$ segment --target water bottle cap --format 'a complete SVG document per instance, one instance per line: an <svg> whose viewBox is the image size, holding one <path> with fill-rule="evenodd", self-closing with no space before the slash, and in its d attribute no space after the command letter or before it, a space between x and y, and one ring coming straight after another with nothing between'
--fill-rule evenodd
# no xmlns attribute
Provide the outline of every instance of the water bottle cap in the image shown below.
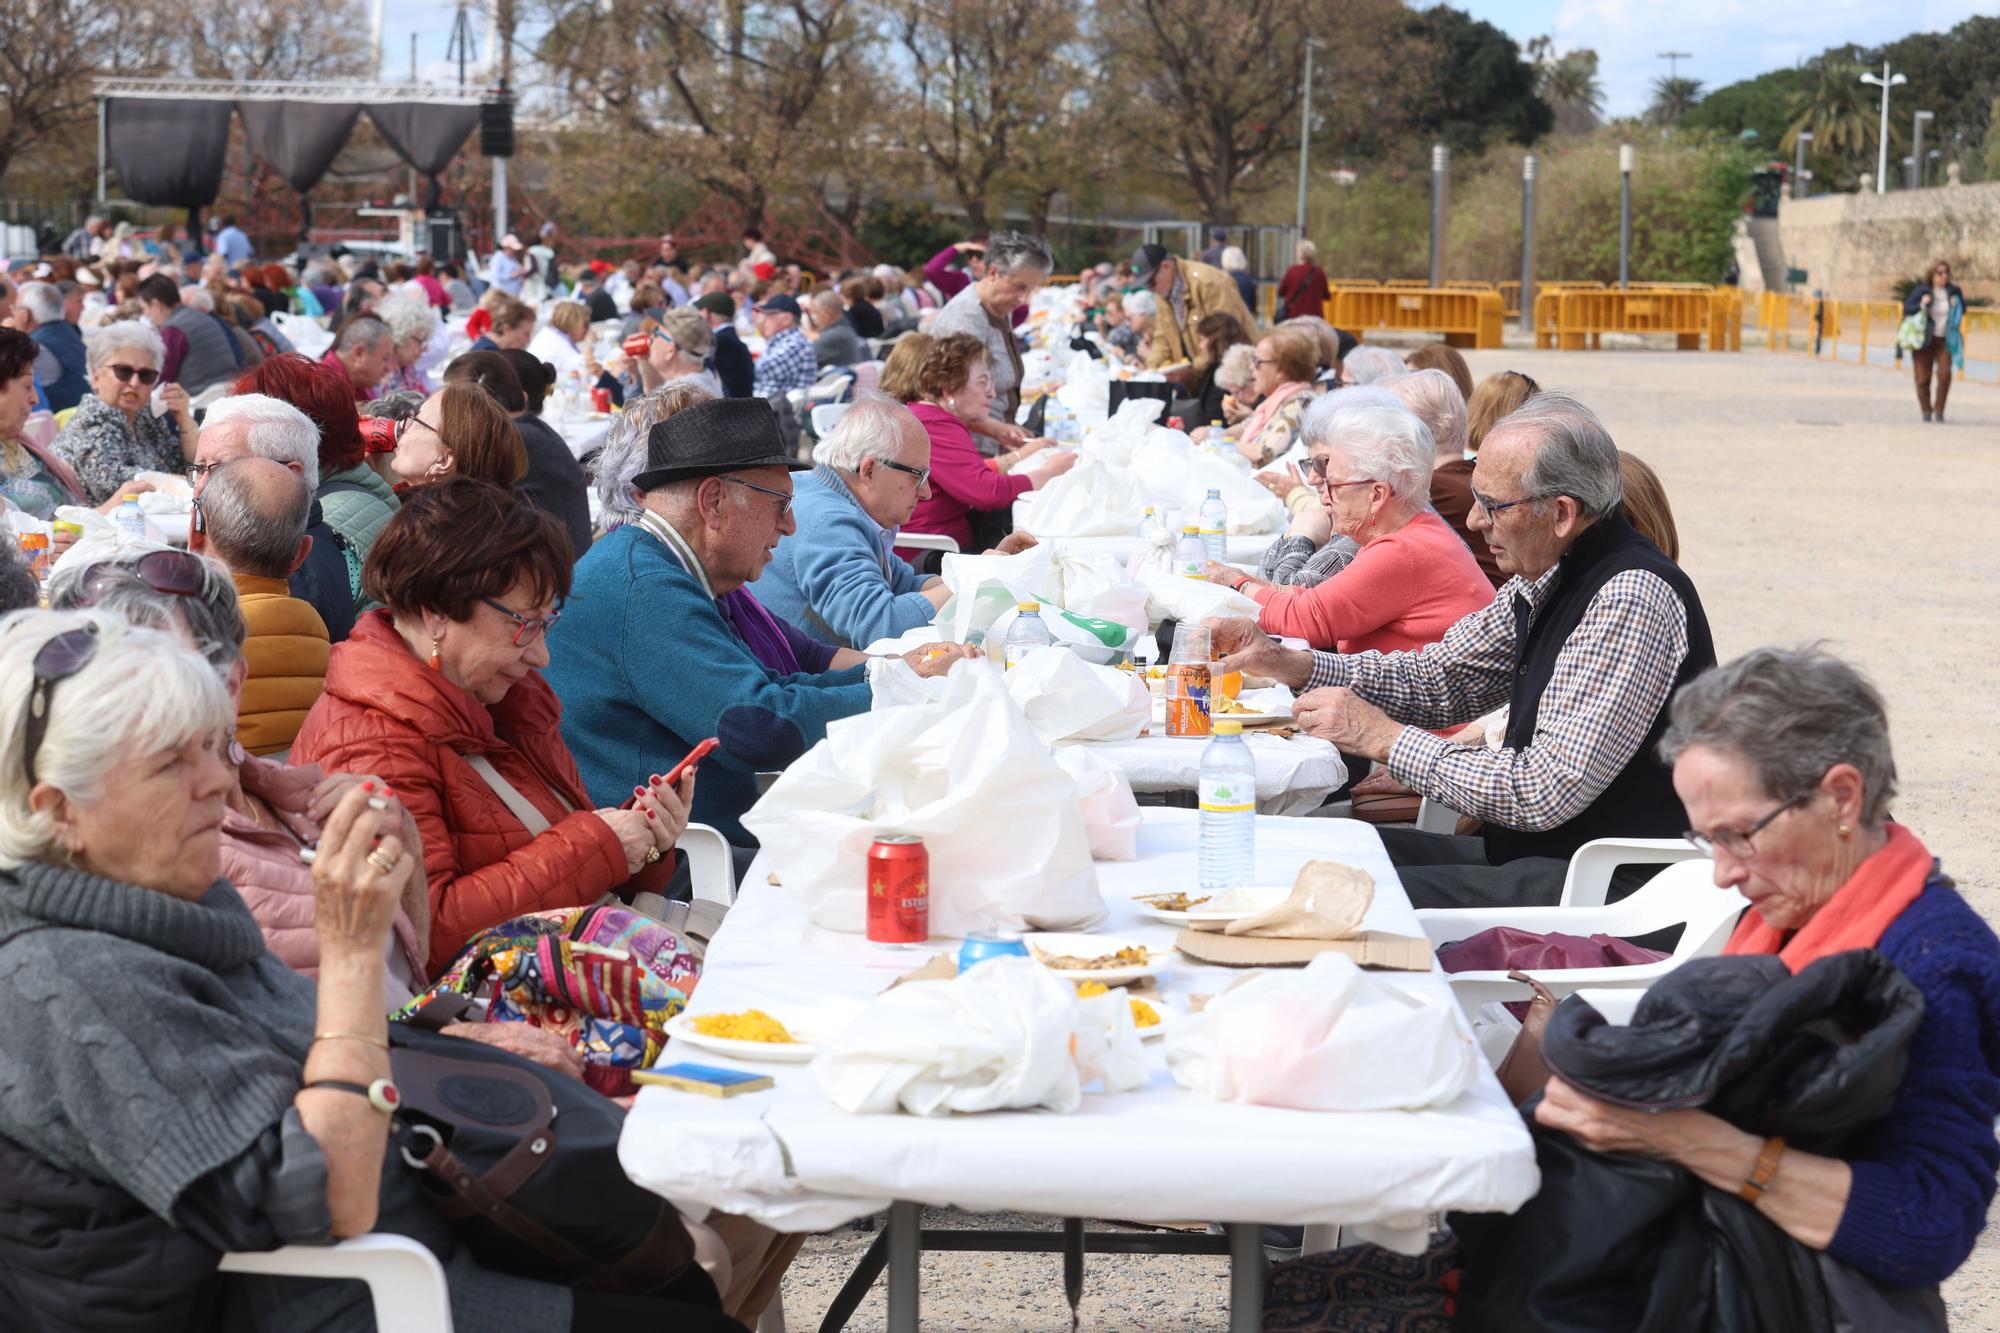
<svg viewBox="0 0 2000 1333"><path fill-rule="evenodd" d="M131 494L126 494L121 497L121 503L138 503L138 497L136 493Z"/></svg>
<svg viewBox="0 0 2000 1333"><path fill-rule="evenodd" d="M1194 535L1198 535L1199 531L1198 525L1190 523L1183 526L1182 530L1184 534Z"/></svg>
<svg viewBox="0 0 2000 1333"><path fill-rule="evenodd" d="M1208 498L1220 498L1220 492L1219 488L1210 488L1207 493Z"/></svg>
<svg viewBox="0 0 2000 1333"><path fill-rule="evenodd" d="M1150 505L1145 508L1144 513L1147 515L1151 515L1155 514L1155 507Z"/></svg>
<svg viewBox="0 0 2000 1333"><path fill-rule="evenodd" d="M1039 603L1034 601L1024 601L1017 603L1017 611L1024 613L1038 613L1039 609Z"/></svg>
<svg viewBox="0 0 2000 1333"><path fill-rule="evenodd" d="M1233 736L1240 735L1242 731L1242 724L1239 720L1227 719L1215 719L1211 725L1211 731L1218 736Z"/></svg>

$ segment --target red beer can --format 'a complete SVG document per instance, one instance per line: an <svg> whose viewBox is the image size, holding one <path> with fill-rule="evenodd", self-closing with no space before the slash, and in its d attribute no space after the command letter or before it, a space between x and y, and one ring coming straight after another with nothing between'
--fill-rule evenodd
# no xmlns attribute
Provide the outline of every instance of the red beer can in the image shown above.
<svg viewBox="0 0 2000 1333"><path fill-rule="evenodd" d="M609 389L602 387L593 387L590 392L592 406L594 411L606 414L610 412L612 404Z"/></svg>
<svg viewBox="0 0 2000 1333"><path fill-rule="evenodd" d="M647 332L639 332L626 337L621 345L625 356L635 358L645 357L649 351L652 335Z"/></svg>
<svg viewBox="0 0 2000 1333"><path fill-rule="evenodd" d="M884 834L873 842L867 856L867 897L866 936L869 941L898 944L924 943L929 937L928 853L920 837L902 834Z"/></svg>

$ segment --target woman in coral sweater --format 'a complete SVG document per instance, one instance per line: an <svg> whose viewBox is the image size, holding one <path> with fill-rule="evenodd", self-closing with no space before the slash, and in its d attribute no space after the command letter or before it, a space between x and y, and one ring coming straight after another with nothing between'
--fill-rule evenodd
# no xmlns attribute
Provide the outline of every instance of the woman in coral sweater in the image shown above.
<svg viewBox="0 0 2000 1333"><path fill-rule="evenodd" d="M1436 641L1457 621L1491 602L1494 593L1464 542L1427 506L1434 447L1424 423L1391 396L1350 389L1322 398L1306 415L1302 431L1311 456L1306 475L1318 490L1331 532L1353 539L1361 548L1348 567L1314 587L1267 585L1234 568L1211 566L1211 575L1249 594L1260 606L1259 624L1268 634L1304 637L1314 648L1345 653L1415 649Z"/></svg>

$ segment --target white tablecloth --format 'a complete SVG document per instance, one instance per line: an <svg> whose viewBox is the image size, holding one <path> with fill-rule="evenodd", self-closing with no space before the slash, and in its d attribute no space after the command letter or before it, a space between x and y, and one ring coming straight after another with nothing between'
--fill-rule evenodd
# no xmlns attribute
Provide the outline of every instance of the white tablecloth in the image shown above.
<svg viewBox="0 0 2000 1333"><path fill-rule="evenodd" d="M561 435L575 457L580 459L604 445L613 417L592 415L570 416L552 412L544 420Z"/></svg>
<svg viewBox="0 0 2000 1333"><path fill-rule="evenodd" d="M1142 545L1135 532L1130 534L1080 537L1035 535L1057 548L1087 553L1106 553L1122 563L1141 550ZM1254 568L1270 545L1277 540L1281 533L1250 535L1230 535L1225 540L1225 562ZM1034 531L1022 501L1018 497L1013 510L1015 526L1019 529Z"/></svg>
<svg viewBox="0 0 2000 1333"><path fill-rule="evenodd" d="M723 1100L648 1087L639 1093L620 1140L620 1159L633 1179L687 1208L720 1207L790 1231L822 1229L878 1211L891 1201L1060 1216L1303 1224L1382 1224L1409 1240L1432 1210L1513 1211L1540 1183L1529 1135L1488 1070L1449 1107L1421 1112L1319 1113L1212 1102L1174 1084L1158 1041L1147 1043L1155 1070L1149 1084L1128 1094L1087 1094L1078 1113L1006 1112L943 1118L847 1115L824 1101L807 1065L747 1065L776 1078L774 1089ZM786 890L767 884L760 859L712 946L693 1005L696 1012L863 1004L929 955L813 928ZM1343 820L1259 819L1256 875L1262 882L1288 882L1304 860L1327 856L1368 870L1379 887L1366 927L1418 936L1423 933L1371 826ZM1137 862L1097 864L1109 916L1100 929L1157 948L1169 947L1176 931L1138 916L1132 895L1194 886L1197 818L1191 811L1147 810ZM1172 1018L1186 1013L1188 995L1219 993L1237 973L1178 961L1158 978ZM1378 975L1443 998L1446 982L1435 972ZM664 1060L731 1064L686 1044L672 1044Z"/></svg>
<svg viewBox="0 0 2000 1333"><path fill-rule="evenodd" d="M1259 813L1269 815L1302 815L1318 807L1347 781L1347 768L1334 745L1322 739L1301 735L1285 738L1249 731L1244 737L1257 768L1257 800ZM1089 743L1090 754L1125 775L1135 793L1192 792L1197 788L1201 756L1208 737L1171 737L1156 733L1125 741Z"/></svg>

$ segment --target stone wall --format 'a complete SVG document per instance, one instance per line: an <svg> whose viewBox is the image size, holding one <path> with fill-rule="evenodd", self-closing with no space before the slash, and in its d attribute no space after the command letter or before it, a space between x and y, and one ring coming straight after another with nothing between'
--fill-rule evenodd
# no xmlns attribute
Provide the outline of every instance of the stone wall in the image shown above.
<svg viewBox="0 0 2000 1333"><path fill-rule="evenodd" d="M1920 276L1936 258L1950 260L1956 280L1969 297L1985 296L2000 301L2000 181L1888 193L1844 194L1781 202L1777 231L1786 267L1807 270L1806 288L1844 299L1891 299L1895 281Z"/></svg>

